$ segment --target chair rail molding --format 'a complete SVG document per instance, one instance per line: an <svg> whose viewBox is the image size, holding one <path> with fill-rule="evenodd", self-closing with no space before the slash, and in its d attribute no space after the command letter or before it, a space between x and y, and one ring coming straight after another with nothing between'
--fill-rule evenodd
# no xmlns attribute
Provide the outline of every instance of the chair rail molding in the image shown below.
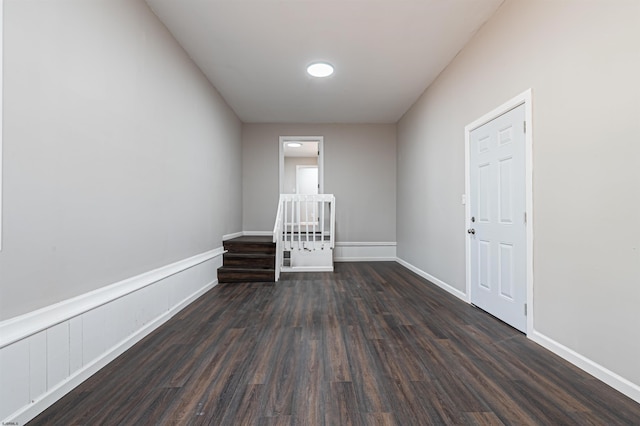
<svg viewBox="0 0 640 426"><path fill-rule="evenodd" d="M0 420L5 424L25 424L125 351L217 284L216 271L222 263L223 248L220 247L32 312L0 322L0 382L13 385L0 387Z"/></svg>

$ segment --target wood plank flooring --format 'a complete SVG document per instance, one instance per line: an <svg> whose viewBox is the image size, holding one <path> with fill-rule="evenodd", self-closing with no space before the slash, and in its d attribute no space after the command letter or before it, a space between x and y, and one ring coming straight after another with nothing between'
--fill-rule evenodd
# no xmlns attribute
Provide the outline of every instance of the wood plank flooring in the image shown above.
<svg viewBox="0 0 640 426"><path fill-rule="evenodd" d="M146 425L150 424L225 425L584 425L640 425L640 405L530 341L524 335L427 282L396 263L336 263L336 273L283 274L279 283L220 284L32 421L32 425Z"/></svg>

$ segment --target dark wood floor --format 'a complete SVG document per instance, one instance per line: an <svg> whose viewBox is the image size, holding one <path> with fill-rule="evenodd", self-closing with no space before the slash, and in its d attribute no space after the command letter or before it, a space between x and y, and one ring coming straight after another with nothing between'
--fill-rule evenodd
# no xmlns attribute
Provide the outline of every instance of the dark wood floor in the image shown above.
<svg viewBox="0 0 640 426"><path fill-rule="evenodd" d="M337 263L335 273L284 274L279 283L220 284L39 416L31 424L85 425L114 424L135 425L158 424L266 425L386 425L468 424L485 425L640 425L640 405L526 339L524 335L430 284L396 263Z"/></svg>

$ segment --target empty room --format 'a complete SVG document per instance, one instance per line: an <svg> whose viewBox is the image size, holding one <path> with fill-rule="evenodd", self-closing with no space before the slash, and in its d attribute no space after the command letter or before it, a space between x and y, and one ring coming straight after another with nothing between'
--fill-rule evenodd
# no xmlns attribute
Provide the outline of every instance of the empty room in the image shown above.
<svg viewBox="0 0 640 426"><path fill-rule="evenodd" d="M395 0L0 0L0 420L5 424L425 425L429 424L640 425L640 235L640 3L636 0Z"/></svg>

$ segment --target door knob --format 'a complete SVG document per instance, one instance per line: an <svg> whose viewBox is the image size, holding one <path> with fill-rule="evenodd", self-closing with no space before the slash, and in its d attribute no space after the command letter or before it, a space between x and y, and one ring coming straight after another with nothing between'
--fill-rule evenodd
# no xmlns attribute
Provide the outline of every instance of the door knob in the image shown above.
<svg viewBox="0 0 640 426"><path fill-rule="evenodd" d="M474 235L475 233L475 229L471 228L467 230L468 233Z"/></svg>

